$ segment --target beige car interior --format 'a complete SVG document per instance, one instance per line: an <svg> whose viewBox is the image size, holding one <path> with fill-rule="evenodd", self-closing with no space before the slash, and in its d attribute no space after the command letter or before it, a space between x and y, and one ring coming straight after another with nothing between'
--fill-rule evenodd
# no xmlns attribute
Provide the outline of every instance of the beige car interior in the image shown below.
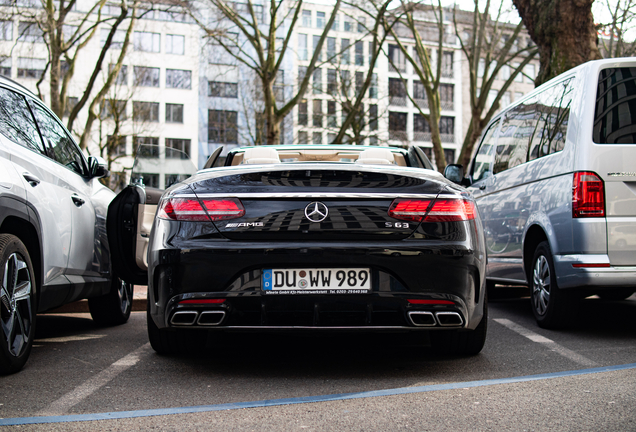
<svg viewBox="0 0 636 432"><path fill-rule="evenodd" d="M400 153L394 153L385 148L375 148L359 151L328 149L303 149L299 150L293 149L278 149L263 147L248 148L244 153L238 153L232 158L232 166L243 164L267 164L295 162L336 162L378 165L392 165L407 166L404 156Z"/></svg>
<svg viewBox="0 0 636 432"><path fill-rule="evenodd" d="M135 254L137 267L145 271L148 267L147 251L150 233L157 208L157 204L138 204L138 210L137 233Z"/></svg>

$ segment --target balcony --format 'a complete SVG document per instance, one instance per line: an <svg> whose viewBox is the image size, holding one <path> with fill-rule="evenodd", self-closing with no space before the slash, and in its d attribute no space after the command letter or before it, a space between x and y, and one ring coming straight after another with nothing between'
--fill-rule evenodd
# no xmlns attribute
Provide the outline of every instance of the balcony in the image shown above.
<svg viewBox="0 0 636 432"><path fill-rule="evenodd" d="M432 142L431 132L422 132L414 131L413 136L413 142ZM440 136L442 143L455 143L455 134L446 134L442 133Z"/></svg>
<svg viewBox="0 0 636 432"><path fill-rule="evenodd" d="M427 99L424 99L414 98L414 101L417 106L421 109L427 109L429 108Z"/></svg>
<svg viewBox="0 0 636 432"><path fill-rule="evenodd" d="M400 106L405 107L407 104L407 98L404 96L390 96L390 105L396 106Z"/></svg>
<svg viewBox="0 0 636 432"><path fill-rule="evenodd" d="M404 141L408 141L408 135L407 131L400 131L390 130L389 133L389 139L391 140Z"/></svg>
<svg viewBox="0 0 636 432"><path fill-rule="evenodd" d="M390 72L399 73L397 72L406 73L406 64L397 64L394 66L393 64L389 64L389 68Z"/></svg>

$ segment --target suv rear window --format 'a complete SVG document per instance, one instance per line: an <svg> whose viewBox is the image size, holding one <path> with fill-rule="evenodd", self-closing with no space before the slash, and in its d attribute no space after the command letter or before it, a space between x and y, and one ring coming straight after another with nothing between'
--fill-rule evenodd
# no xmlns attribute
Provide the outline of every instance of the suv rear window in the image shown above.
<svg viewBox="0 0 636 432"><path fill-rule="evenodd" d="M593 134L593 141L598 144L636 144L636 67L628 68L611 68L602 70L599 75L596 100Z"/></svg>

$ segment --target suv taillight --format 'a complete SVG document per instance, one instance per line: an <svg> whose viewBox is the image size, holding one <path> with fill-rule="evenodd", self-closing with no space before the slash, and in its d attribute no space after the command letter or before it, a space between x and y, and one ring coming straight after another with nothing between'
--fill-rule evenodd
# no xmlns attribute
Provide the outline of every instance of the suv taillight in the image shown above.
<svg viewBox="0 0 636 432"><path fill-rule="evenodd" d="M605 207L604 184L601 178L596 174L592 172L575 172L573 179L572 214L573 218L594 217L605 217Z"/></svg>
<svg viewBox="0 0 636 432"><path fill-rule="evenodd" d="M245 214L244 208L240 200L235 198L211 199L204 199L200 201L195 198L175 198L166 199L162 201L157 214L159 218L178 221L215 221L239 218Z"/></svg>
<svg viewBox="0 0 636 432"><path fill-rule="evenodd" d="M474 220L475 216L475 206L473 200L459 198L455 199L435 199L431 207L431 200L397 198L392 203L388 212L389 216L396 219L419 222L423 221L428 222L448 222Z"/></svg>

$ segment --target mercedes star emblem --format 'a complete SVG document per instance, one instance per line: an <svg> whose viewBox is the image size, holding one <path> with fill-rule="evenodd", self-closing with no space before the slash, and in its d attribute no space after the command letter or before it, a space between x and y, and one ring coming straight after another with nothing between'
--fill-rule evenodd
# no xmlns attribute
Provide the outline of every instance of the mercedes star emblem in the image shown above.
<svg viewBox="0 0 636 432"><path fill-rule="evenodd" d="M312 202L306 206L305 211L305 217L312 222L320 222L326 219L328 215L328 209L326 205L320 202Z"/></svg>

